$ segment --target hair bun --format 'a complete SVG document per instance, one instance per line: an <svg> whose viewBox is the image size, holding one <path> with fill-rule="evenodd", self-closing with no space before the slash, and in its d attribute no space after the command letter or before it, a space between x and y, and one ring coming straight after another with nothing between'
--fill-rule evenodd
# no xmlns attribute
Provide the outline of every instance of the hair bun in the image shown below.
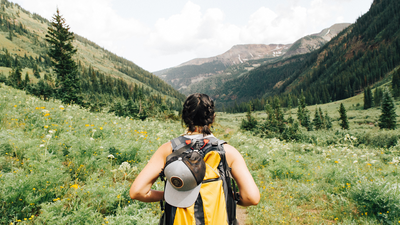
<svg viewBox="0 0 400 225"><path fill-rule="evenodd" d="M194 132L197 125L198 126L203 127L202 131L203 135L212 134L208 126L213 123L215 114L214 109L214 103L208 95L196 93L188 96L184 103L182 113L182 119L188 128L189 132Z"/></svg>

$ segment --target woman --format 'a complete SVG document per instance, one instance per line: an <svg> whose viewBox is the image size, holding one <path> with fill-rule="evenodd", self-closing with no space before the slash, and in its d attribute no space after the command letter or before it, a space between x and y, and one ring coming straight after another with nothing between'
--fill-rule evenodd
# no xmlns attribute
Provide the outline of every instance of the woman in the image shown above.
<svg viewBox="0 0 400 225"><path fill-rule="evenodd" d="M213 101L206 94L193 94L188 96L183 106L182 119L187 127L187 131L184 137L195 140L211 138L215 138L212 134L210 129L215 117ZM164 191L160 191L152 190L151 187L157 179L165 166L167 156L171 154L173 150L171 142L166 142L156 151L147 164L134 181L130 189L130 198L145 202L154 202L164 200ZM225 155L220 158L226 158L227 165L231 168L231 173L238 186L240 198L237 200L239 205L245 206L256 205L258 204L260 197L259 191L249 171L241 154L233 147L224 143L223 148ZM195 206L191 206L192 210L186 209L174 208L173 205L171 210L166 209L167 217L167 224L212 224L219 225L221 221L215 222L227 217L215 212L216 208L209 212L205 213L201 216L196 215L198 210ZM204 204L204 207L200 207L200 211L206 210L207 207L218 207L221 208L226 207L225 203L217 202L205 202L208 201L218 201L218 199L225 197L213 197L208 200L203 196L200 202ZM186 222L176 222L178 216ZM200 195L207 195L209 192L200 191ZM207 185L201 183L202 189ZM219 157L218 153L213 155ZM209 170L204 179L207 178ZM205 156L204 161L208 162ZM225 224L232 223L229 221ZM180 214L177 216L178 210Z"/></svg>

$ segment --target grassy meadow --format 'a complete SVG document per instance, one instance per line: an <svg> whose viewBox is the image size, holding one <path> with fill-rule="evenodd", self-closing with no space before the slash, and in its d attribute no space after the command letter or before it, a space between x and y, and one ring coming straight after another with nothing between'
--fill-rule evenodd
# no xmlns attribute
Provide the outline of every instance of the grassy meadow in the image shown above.
<svg viewBox="0 0 400 225"><path fill-rule="evenodd" d="M123 118L107 113L92 113L73 105L63 105L57 101L45 102L0 83L0 215L0 224L157 224L160 214L159 203L143 203L129 199L128 191L131 183L157 148L162 144L183 133L184 129L178 121L149 119L142 121ZM362 98L344 100L350 123L350 131L340 130L337 119L339 103L321 105L323 111L327 110L333 121L333 129L329 131L315 131L307 133L308 139L302 143L280 141L276 139L263 139L238 129L244 114L233 114L218 113L213 133L219 138L227 141L242 153L261 192L261 200L259 205L247 208L247 224L400 224L400 172L398 168L400 152L400 143L393 143L393 139L398 138L399 131L380 131L375 124L380 114L380 109L361 110ZM153 187L162 190L163 184L158 180ZM257 120L265 116L263 112L257 112ZM309 106L312 118L316 106ZM398 104L396 115L400 114ZM292 109L294 118L296 110Z"/></svg>

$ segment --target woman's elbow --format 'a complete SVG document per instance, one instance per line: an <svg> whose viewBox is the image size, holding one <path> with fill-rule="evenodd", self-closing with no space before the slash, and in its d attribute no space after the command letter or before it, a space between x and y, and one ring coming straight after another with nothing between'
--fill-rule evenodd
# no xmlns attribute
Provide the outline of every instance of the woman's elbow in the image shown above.
<svg viewBox="0 0 400 225"><path fill-rule="evenodd" d="M136 200L134 199L138 200L140 198L141 194L140 189L132 185L132 187L130 189L129 194L131 199Z"/></svg>
<svg viewBox="0 0 400 225"><path fill-rule="evenodd" d="M260 199L260 193L257 191L254 192L245 196L242 196L242 198L240 202L238 203L243 206L248 206L257 205L259 203ZM240 204L241 203L243 204Z"/></svg>
<svg viewBox="0 0 400 225"><path fill-rule="evenodd" d="M251 202L250 200L251 205L257 205L259 203L260 199L260 194L258 192L258 195L254 196L251 200Z"/></svg>

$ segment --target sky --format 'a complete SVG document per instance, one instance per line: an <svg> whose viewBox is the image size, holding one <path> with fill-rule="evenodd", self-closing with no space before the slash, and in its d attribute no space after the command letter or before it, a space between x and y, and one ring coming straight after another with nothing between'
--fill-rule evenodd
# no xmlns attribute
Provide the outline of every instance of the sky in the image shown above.
<svg viewBox="0 0 400 225"><path fill-rule="evenodd" d="M282 0L278 1L264 0L159 0L11 0L32 13L37 13L50 21L57 8L73 32L90 40L110 51L133 62L144 69L152 72L176 66L195 58L204 58L216 56L229 50L232 46L240 44L289 44L307 35L320 32L336 23L354 23L358 18L369 10L373 0Z"/></svg>

